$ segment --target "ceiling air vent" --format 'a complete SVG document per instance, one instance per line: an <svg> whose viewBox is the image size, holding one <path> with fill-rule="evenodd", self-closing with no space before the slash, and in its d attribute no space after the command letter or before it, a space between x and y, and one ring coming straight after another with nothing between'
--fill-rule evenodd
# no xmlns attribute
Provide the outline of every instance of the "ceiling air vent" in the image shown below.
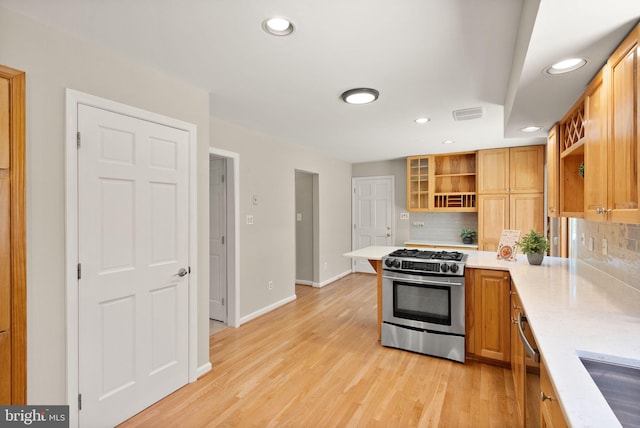
<svg viewBox="0 0 640 428"><path fill-rule="evenodd" d="M457 110L453 111L454 120L458 121L475 119L483 117L483 107L475 107L477 108L472 108Z"/></svg>

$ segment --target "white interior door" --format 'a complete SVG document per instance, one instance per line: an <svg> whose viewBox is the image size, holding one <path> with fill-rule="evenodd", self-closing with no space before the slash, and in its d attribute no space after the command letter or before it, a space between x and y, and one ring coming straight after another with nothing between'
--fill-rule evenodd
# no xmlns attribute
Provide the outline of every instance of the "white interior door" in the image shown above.
<svg viewBox="0 0 640 428"><path fill-rule="evenodd" d="M80 427L112 427L177 389L188 382L189 190L189 135L185 131L85 105L78 105L78 128L81 138L78 156L78 244L81 273L79 283L79 391L81 398L79 417Z"/></svg>
<svg viewBox="0 0 640 428"><path fill-rule="evenodd" d="M393 218L393 177L376 177L368 178L353 178L353 241L352 245L354 250L370 246L393 246L394 223ZM366 259L354 259L354 271L359 272L375 273Z"/></svg>
<svg viewBox="0 0 640 428"><path fill-rule="evenodd" d="M227 277L226 236L227 223L226 216L227 208L226 199L226 160L222 158L211 158L209 172L210 182L210 238L209 242L210 288L209 315L211 319L227 323L227 318L226 304L227 300Z"/></svg>

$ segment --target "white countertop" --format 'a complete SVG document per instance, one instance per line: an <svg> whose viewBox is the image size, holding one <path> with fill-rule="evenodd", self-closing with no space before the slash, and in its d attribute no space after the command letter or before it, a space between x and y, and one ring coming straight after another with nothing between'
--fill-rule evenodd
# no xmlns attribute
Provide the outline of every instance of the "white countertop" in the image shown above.
<svg viewBox="0 0 640 428"><path fill-rule="evenodd" d="M580 261L545 256L542 266L529 266L525 255L518 254L516 261L497 260L495 252L469 251L466 264L468 268L508 270L513 280L554 386L559 396L566 419L571 427L617 427L621 426L602 395L579 359L579 355L596 354L604 359L640 367L640 291ZM359 253L377 260L398 247L370 247L344 255Z"/></svg>
<svg viewBox="0 0 640 428"><path fill-rule="evenodd" d="M354 258L363 258L371 260L381 260L381 258L394 251L398 249L404 248L405 247L382 246L371 246L356 250L343 254L345 257Z"/></svg>

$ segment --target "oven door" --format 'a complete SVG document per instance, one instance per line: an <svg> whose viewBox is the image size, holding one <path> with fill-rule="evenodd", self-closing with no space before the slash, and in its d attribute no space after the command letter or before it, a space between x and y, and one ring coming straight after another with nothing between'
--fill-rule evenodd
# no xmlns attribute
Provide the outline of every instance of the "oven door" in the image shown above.
<svg viewBox="0 0 640 428"><path fill-rule="evenodd" d="M464 277L452 277L383 271L382 302L383 322L424 330L459 335L465 335L465 304Z"/></svg>

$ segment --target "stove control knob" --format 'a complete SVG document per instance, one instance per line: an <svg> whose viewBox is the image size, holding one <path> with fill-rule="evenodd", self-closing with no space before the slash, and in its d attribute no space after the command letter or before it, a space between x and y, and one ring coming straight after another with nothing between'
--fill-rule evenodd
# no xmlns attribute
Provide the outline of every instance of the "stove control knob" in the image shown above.
<svg viewBox="0 0 640 428"><path fill-rule="evenodd" d="M457 273L459 269L459 266L456 264L452 264L450 267L450 271L453 273Z"/></svg>
<svg viewBox="0 0 640 428"><path fill-rule="evenodd" d="M444 272L445 273L449 271L449 265L445 264L442 264L441 267L441 272Z"/></svg>
<svg viewBox="0 0 640 428"><path fill-rule="evenodd" d="M401 266L401 262L399 260L395 259L394 261L393 259L393 267L396 268L400 268Z"/></svg>
<svg viewBox="0 0 640 428"><path fill-rule="evenodd" d="M388 267L392 267L393 264L393 260L391 259L386 259L385 264Z"/></svg>

